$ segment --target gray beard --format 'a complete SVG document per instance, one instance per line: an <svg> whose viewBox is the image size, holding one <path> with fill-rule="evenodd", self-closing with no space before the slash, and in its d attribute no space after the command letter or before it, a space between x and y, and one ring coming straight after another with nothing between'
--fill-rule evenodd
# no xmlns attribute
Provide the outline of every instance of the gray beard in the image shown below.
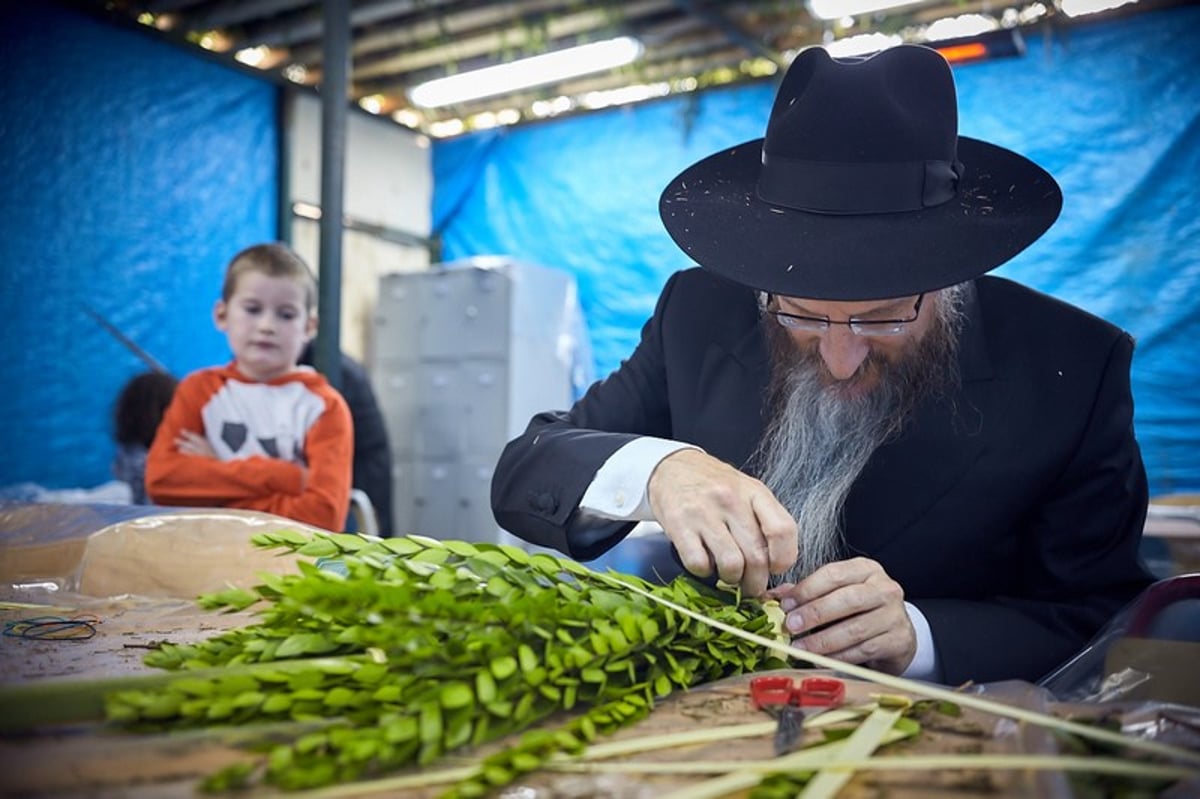
<svg viewBox="0 0 1200 799"><path fill-rule="evenodd" d="M853 377L840 383L830 375L815 346L802 351L770 315L764 315L763 322L772 360L772 375L768 398L769 417L760 446L750 463L755 472L798 523L800 556L791 569L774 581L794 584L824 565L838 559L843 548L842 512L847 496L877 447L900 433L917 406L926 399L940 394L958 382L957 358L962 309L970 284L963 284L939 292L933 323L926 335L892 361L873 351ZM848 389L875 374L879 379L869 391L852 392Z"/></svg>

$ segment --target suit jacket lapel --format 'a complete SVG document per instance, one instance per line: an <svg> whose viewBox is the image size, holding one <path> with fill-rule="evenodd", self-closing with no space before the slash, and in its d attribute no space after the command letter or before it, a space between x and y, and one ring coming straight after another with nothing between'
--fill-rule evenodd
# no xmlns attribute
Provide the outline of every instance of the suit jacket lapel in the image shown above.
<svg viewBox="0 0 1200 799"><path fill-rule="evenodd" d="M758 445L763 429L763 397L769 374L769 364L761 330L756 320L743 335L729 346L720 342L711 344L705 354L698 384L701 420L705 434L702 444L710 454L738 467L744 466Z"/></svg>

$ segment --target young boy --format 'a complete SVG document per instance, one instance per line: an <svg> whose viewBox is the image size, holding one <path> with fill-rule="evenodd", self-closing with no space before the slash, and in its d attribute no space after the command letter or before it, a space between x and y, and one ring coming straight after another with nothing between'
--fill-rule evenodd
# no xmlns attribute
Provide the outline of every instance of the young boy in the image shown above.
<svg viewBox="0 0 1200 799"><path fill-rule="evenodd" d="M227 337L234 359L228 365L201 369L182 379L153 441L147 460L146 487L150 498L159 504L243 508L269 512L333 531L343 530L349 509L353 451L353 421L343 397L315 370L297 365L302 348L317 331L315 278L303 260L285 245L273 243L252 246L235 255L227 268L221 297L214 309L215 324Z"/></svg>

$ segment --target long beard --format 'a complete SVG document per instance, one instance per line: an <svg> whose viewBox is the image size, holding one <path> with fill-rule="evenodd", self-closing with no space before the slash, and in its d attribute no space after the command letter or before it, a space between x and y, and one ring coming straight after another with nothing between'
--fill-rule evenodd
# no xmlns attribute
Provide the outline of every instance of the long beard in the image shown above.
<svg viewBox="0 0 1200 799"><path fill-rule="evenodd" d="M932 325L920 341L890 358L873 350L853 377L841 382L832 377L817 350L818 342L802 350L768 314L763 319L773 367L768 397L769 418L761 443L751 462L752 469L796 520L799 532L799 559L779 581L793 583L840 557L843 548L842 509L855 482L878 446L900 434L918 404L958 383L957 356L963 304L968 287L964 284L940 292Z"/></svg>

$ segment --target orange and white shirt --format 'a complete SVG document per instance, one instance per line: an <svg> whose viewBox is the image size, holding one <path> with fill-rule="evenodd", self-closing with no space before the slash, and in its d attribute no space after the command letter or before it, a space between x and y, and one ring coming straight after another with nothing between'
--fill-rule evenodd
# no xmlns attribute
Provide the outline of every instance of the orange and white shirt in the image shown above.
<svg viewBox="0 0 1200 799"><path fill-rule="evenodd" d="M232 364L198 370L181 380L159 427L147 458L145 483L150 500L163 505L214 506L265 511L333 531L343 530L349 510L353 454L353 422L345 400L320 374L306 366L268 382L250 381ZM175 443L184 430L203 434L218 457L214 458L181 453Z"/></svg>

